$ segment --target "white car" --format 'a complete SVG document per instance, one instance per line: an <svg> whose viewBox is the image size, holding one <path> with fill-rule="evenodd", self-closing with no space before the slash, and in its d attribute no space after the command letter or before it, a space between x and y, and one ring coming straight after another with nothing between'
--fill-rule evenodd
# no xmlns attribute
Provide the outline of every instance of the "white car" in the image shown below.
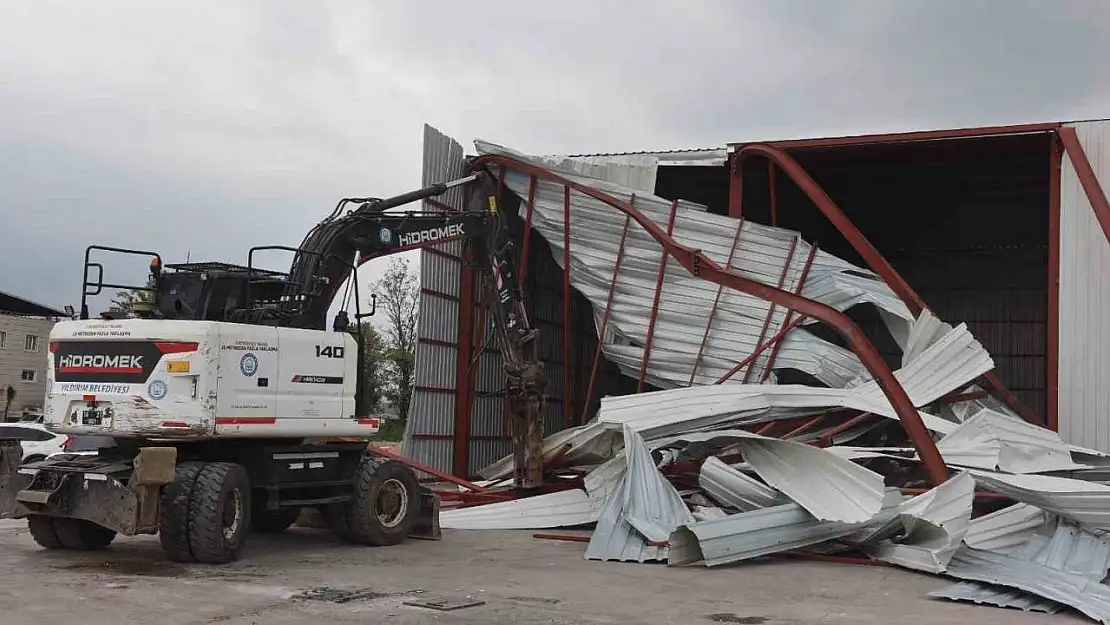
<svg viewBox="0 0 1110 625"><path fill-rule="evenodd" d="M51 455L62 451L69 437L63 434L58 434L48 431L43 425L36 423L19 422L15 423L0 423L0 439L18 439L23 450L22 463L42 460Z"/></svg>

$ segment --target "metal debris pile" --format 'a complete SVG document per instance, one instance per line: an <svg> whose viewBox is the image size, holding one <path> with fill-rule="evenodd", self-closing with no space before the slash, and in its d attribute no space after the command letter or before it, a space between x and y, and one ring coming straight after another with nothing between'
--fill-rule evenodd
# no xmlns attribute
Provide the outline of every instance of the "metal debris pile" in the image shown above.
<svg viewBox="0 0 1110 625"><path fill-rule="evenodd" d="M951 474L948 480L933 488L914 448L908 446L891 405L875 382L861 376L841 389L784 384L743 384L696 386L604 399L598 416L588 424L553 434L544 442L551 491L515 500L498 488L513 476L511 456L481 471L486 482L458 487L472 490L470 504L442 511L441 526L455 530L592 528L590 535L579 534L587 559L716 567L779 554L842 561L873 561L948 577L953 583L931 594L939 598L1054 613L1070 607L1102 623L1110 623L1110 588L1102 583L1110 566L1110 487L1106 483L1110 460L1100 453L1067 445L1055 433L1025 421L974 385L995 364L963 324L952 328L925 312L914 323L897 378L918 410Z"/></svg>

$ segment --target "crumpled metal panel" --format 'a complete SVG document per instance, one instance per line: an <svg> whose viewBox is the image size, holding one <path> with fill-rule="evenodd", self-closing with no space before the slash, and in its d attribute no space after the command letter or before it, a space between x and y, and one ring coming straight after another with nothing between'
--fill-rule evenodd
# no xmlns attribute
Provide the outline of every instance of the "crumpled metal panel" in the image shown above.
<svg viewBox="0 0 1110 625"><path fill-rule="evenodd" d="M861 529L861 524L819 520L799 505L791 503L678 527L670 538L670 552L668 564L674 566L701 563L709 567L736 562L825 542L851 534ZM868 522L884 523L895 517L902 497L897 489L887 489L880 512Z"/></svg>
<svg viewBox="0 0 1110 625"><path fill-rule="evenodd" d="M969 547L1001 553L1010 553L1021 549L1047 521L1046 513L1038 507L1023 503L1019 503L972 520L963 540Z"/></svg>
<svg viewBox="0 0 1110 625"><path fill-rule="evenodd" d="M936 487L902 503L899 508L898 518L893 523L892 532L901 533L901 537L881 541L876 545L867 547L865 551L870 557L907 568L933 573L942 573L959 546L970 525L975 486L975 480L967 473L962 473Z"/></svg>
<svg viewBox="0 0 1110 625"><path fill-rule="evenodd" d="M1080 469L1085 467L1074 462L1069 446L1061 440L1057 433L1008 415L984 408L938 442L937 447L947 464L952 465L1002 471L1010 473L1037 473Z"/></svg>
<svg viewBox="0 0 1110 625"><path fill-rule="evenodd" d="M573 489L514 500L464 508L442 510L440 516L440 527L447 529L484 530L539 529L585 525L597 520L599 509L597 501L589 497L583 489Z"/></svg>
<svg viewBox="0 0 1110 625"><path fill-rule="evenodd" d="M1020 609L1028 612L1032 611L1053 614L1060 612L1066 608L1061 604L1017 589L980 582L961 582L930 593L929 596L957 601L961 601Z"/></svg>
<svg viewBox="0 0 1110 625"><path fill-rule="evenodd" d="M552 456L566 445L572 446L564 458L576 461L608 449L599 461L609 458L619 447L620 431L627 422L649 442L692 433L726 429L778 419L819 414L838 408L851 408L894 419L898 416L875 381L861 381L849 388L829 388L799 385L749 384L730 384L698 386L630 395L604 397L595 421L567 433L558 433L545 440L545 456ZM895 373L915 406L923 406L962 387L993 368L993 360L964 324L960 324L919 350L914 360ZM919 412L926 428L944 435L956 429L959 424L925 412ZM512 474L513 459L509 456L479 472L484 478L491 479Z"/></svg>
<svg viewBox="0 0 1110 625"><path fill-rule="evenodd" d="M838 457L814 446L752 434L737 443L745 460L764 481L784 494L820 520L860 523L873 519L884 503L884 477L860 465Z"/></svg>
<svg viewBox="0 0 1110 625"><path fill-rule="evenodd" d="M624 433L626 444L625 452L626 468L620 485L610 493L601 512L584 557L591 560L650 561L666 560L668 551L666 546L652 545L648 542L665 542L677 526L694 523L695 519L675 489L658 470L647 447L637 433L626 428Z"/></svg>
<svg viewBox="0 0 1110 625"><path fill-rule="evenodd" d="M648 370L651 382L664 387L712 383L783 326L788 311L776 306L769 327L763 331L771 303L701 280L672 261L665 272ZM762 283L797 291L811 247L795 232L708 213L702 205L679 201L672 235L681 243L700 249L715 261ZM604 347L606 355L629 376L638 377L664 249L638 226L629 227L624 256L617 279ZM592 197L571 193L571 282L593 305L599 322L607 300L626 216ZM906 307L874 273L818 250L801 291L803 295L842 310L864 302L879 306L896 325L905 326L914 319ZM864 371L855 354L797 328L784 338L776 362L778 367L797 369L811 374L832 386L842 387ZM563 263L564 186L540 180L535 187L533 226L552 248L556 262ZM665 230L670 219L671 201L601 179L583 176L569 169L557 170L568 178L629 202ZM521 198L529 197L530 176L509 169L505 178L506 187ZM484 141L475 141L477 153L508 155L544 165L550 164ZM750 372L760 380L770 351L759 357Z"/></svg>
<svg viewBox="0 0 1110 625"><path fill-rule="evenodd" d="M1011 475L973 469L969 471L981 486L1010 497L1017 501L1028 503L1103 531L1110 531L1110 485L1058 477L1031 474Z"/></svg>
<svg viewBox="0 0 1110 625"><path fill-rule="evenodd" d="M790 503L790 498L778 491L732 467L715 457L709 457L702 463L698 480L699 485L715 501L743 512Z"/></svg>
<svg viewBox="0 0 1110 625"><path fill-rule="evenodd" d="M950 562L947 575L982 584L978 589L965 588L944 588L933 596L964 598L968 595L989 594L999 586L1021 590L1049 600L1071 606L1090 617L1105 623L1110 622L1110 589L1101 583L1110 567L1110 543L1073 522L1056 517L1019 550L1008 555L962 547ZM1013 602L1017 608L1029 604L1029 600L1015 596Z"/></svg>

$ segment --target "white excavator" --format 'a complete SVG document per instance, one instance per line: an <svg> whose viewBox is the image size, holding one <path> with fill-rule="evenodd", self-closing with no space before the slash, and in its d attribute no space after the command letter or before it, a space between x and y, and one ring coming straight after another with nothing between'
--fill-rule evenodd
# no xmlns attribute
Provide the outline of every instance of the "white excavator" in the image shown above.
<svg viewBox="0 0 1110 625"><path fill-rule="evenodd" d="M482 172L387 199L353 198L340 201L333 213L310 231L299 247L265 246L250 249L246 266L210 262L164 265L157 253L93 245L86 250L80 318L57 323L50 334L44 420L47 428L61 434L109 436L115 443L93 455L64 454L22 465L18 440L0 440L0 518L26 518L35 541L46 549L98 550L107 547L117 535L158 534L166 556L173 561L223 563L238 559L250 532L281 532L290 526L303 508L317 508L337 535L353 544L392 545L412 536L438 537L439 500L402 461L374 454L367 444L381 424L363 406L361 319L374 313L361 311L356 277L360 260L457 239L470 241L487 286L495 290L493 313L504 357L519 487L530 488L542 483L542 426L544 367L536 358L535 333L525 313L515 275L516 251L488 172ZM92 261L92 252L152 257L149 282L138 286L104 282L104 264ZM87 299L107 289L135 289L148 294L125 319L109 313L90 318ZM452 213L386 212L460 186L469 194L465 210ZM282 249L294 255L287 274L254 268L256 252ZM329 311L344 284L354 285L355 316L353 328L346 307L329 320Z"/></svg>

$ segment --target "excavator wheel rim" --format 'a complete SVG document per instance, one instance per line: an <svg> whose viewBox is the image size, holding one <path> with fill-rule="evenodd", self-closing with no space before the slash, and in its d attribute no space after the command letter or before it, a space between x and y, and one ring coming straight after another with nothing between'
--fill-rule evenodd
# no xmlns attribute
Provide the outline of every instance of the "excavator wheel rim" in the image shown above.
<svg viewBox="0 0 1110 625"><path fill-rule="evenodd" d="M378 518L383 527L392 528L398 526L405 518L408 512L409 493L405 485L395 478L389 478L382 483L377 494L377 502Z"/></svg>

